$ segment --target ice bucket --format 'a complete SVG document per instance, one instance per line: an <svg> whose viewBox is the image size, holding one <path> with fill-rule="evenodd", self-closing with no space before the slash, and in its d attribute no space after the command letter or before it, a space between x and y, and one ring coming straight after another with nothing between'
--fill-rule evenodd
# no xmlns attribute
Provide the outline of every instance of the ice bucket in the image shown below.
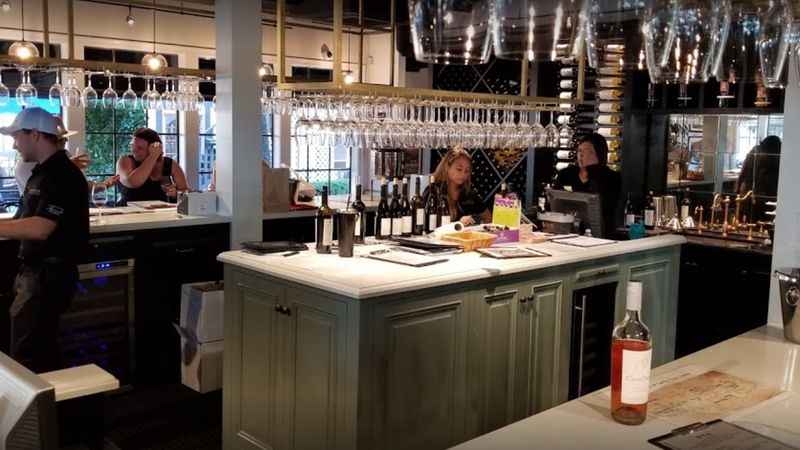
<svg viewBox="0 0 800 450"><path fill-rule="evenodd" d="M780 296L785 338L792 342L800 344L800 268L788 268L775 270L775 276L779 280L780 288Z"/></svg>

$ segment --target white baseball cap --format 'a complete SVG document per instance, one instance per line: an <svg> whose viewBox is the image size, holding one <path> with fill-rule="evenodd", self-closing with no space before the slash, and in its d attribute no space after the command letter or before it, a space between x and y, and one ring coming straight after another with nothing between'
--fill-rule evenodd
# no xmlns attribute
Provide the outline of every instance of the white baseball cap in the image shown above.
<svg viewBox="0 0 800 450"><path fill-rule="evenodd" d="M11 125L7 127L0 127L0 134L11 135L21 130L34 130L56 136L60 138L65 138L76 134L76 132L68 131L60 118L51 114L42 108L36 107L30 107L22 110L15 118Z"/></svg>

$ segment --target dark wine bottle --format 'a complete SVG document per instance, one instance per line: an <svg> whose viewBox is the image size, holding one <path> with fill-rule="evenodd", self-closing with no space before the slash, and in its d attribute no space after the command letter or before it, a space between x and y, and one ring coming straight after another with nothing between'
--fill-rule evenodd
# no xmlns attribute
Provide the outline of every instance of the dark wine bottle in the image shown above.
<svg viewBox="0 0 800 450"><path fill-rule="evenodd" d="M404 177L402 187L401 207L402 213L402 236L407 237L412 235L413 227L412 208L409 199L409 186L406 178Z"/></svg>
<svg viewBox="0 0 800 450"><path fill-rule="evenodd" d="M499 192L498 190L498 195L502 198L506 198L508 195L508 186L506 182L502 182L501 185Z"/></svg>
<svg viewBox="0 0 800 450"><path fill-rule="evenodd" d="M388 188L386 179L384 177L381 182L381 196L376 214L375 225L375 238L381 240L386 239L391 236L391 217L389 209L388 196Z"/></svg>
<svg viewBox="0 0 800 450"><path fill-rule="evenodd" d="M366 223L366 207L362 200L362 187L359 183L356 187L356 198L352 205L353 210L355 210L357 214L356 223L354 233L354 243L363 244L365 240Z"/></svg>
<svg viewBox="0 0 800 450"><path fill-rule="evenodd" d="M439 220L440 226L444 226L451 223L451 218L449 205L448 198L449 197L447 185L444 182L440 184L439 190L438 213L440 218Z"/></svg>
<svg viewBox="0 0 800 450"><path fill-rule="evenodd" d="M333 237L333 211L328 205L328 187L323 185L322 192L322 200L321 205L317 212L316 223L316 252L322 254L330 254L331 252Z"/></svg>
<svg viewBox="0 0 800 450"><path fill-rule="evenodd" d="M440 225L440 219L438 209L438 199L439 195L438 191L438 187L433 176L431 175L425 207L425 228L428 232L432 232Z"/></svg>
<svg viewBox="0 0 800 450"><path fill-rule="evenodd" d="M647 229L653 229L656 223L655 212L655 202L654 198L653 191L650 191L648 195L645 203L644 214L644 224Z"/></svg>
<svg viewBox="0 0 800 450"><path fill-rule="evenodd" d="M412 233L415 235L421 235L425 233L425 214L424 205L420 193L420 178L417 176L415 186L415 192L411 202L412 212Z"/></svg>
<svg viewBox="0 0 800 450"><path fill-rule="evenodd" d="M690 190L689 188L686 188L681 204L680 212L680 216L681 220L685 219L690 216L691 205Z"/></svg>
<svg viewBox="0 0 800 450"><path fill-rule="evenodd" d="M398 178L394 182L392 198L390 206L391 222L391 236L400 236L402 233L402 223L403 213L400 198L400 182Z"/></svg>
<svg viewBox="0 0 800 450"><path fill-rule="evenodd" d="M635 223L636 214L634 205L631 199L631 195L629 192L627 195L627 200L625 206L625 215L624 222L626 227L629 227Z"/></svg>

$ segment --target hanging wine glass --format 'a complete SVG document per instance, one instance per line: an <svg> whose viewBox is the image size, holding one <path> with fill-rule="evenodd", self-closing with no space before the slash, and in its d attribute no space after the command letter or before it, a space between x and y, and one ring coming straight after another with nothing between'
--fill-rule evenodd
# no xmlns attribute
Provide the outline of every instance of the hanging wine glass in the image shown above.
<svg viewBox="0 0 800 450"><path fill-rule="evenodd" d="M492 41L495 57L521 60L534 61L536 54L536 45L535 34L537 9L534 0L494 0L492 7Z"/></svg>
<svg viewBox="0 0 800 450"><path fill-rule="evenodd" d="M90 72L87 77L88 79L88 85L84 89L81 95L81 99L82 105L86 108L92 108L96 107L97 103L98 95L96 91L92 85L92 75Z"/></svg>
<svg viewBox="0 0 800 450"><path fill-rule="evenodd" d="M7 105L10 99L10 92L7 86L3 83L2 78L2 71L0 71L0 106L4 106Z"/></svg>
<svg viewBox="0 0 800 450"><path fill-rule="evenodd" d="M789 40L792 33L793 19L793 6L791 0L771 0L769 8L762 17L760 29L757 40L762 75L765 85L770 88L783 87L782 80L784 68L789 57L789 51L790 45Z"/></svg>
<svg viewBox="0 0 800 450"><path fill-rule="evenodd" d="M137 96L135 92L132 88L132 77L127 75L127 89L122 96L122 100L120 104L123 109L136 110L138 105L138 100Z"/></svg>
<svg viewBox="0 0 800 450"><path fill-rule="evenodd" d="M698 81L705 82L718 72L724 47L727 42L732 14L731 0L653 0L644 17L642 31L644 36L647 65L652 83L669 82L685 83Z"/></svg>
<svg viewBox="0 0 800 450"><path fill-rule="evenodd" d="M445 64L453 63L462 64L481 64L489 61L490 51L490 6L488 0L464 2L459 0L408 0L411 35L415 58L421 62Z"/></svg>
<svg viewBox="0 0 800 450"><path fill-rule="evenodd" d="M37 96L37 89L30 83L29 72L27 69L23 69L21 77L22 83L17 87L16 94L16 98L19 105L27 107L33 106L35 99Z"/></svg>
<svg viewBox="0 0 800 450"><path fill-rule="evenodd" d="M162 96L162 106L163 110L168 111L176 111L177 106L175 100L175 94L173 90L173 80L167 80L164 94Z"/></svg>
<svg viewBox="0 0 800 450"><path fill-rule="evenodd" d="M545 127L541 124L541 112L537 110L536 115L536 121L532 127L533 134L535 138L535 146L540 148L547 147L547 139Z"/></svg>
<svg viewBox="0 0 800 450"><path fill-rule="evenodd" d="M545 127L546 143L547 141L546 147L555 148L559 146L559 130L555 122L555 113L551 111L550 123Z"/></svg>
<svg viewBox="0 0 800 450"><path fill-rule="evenodd" d="M113 87L113 81L111 73L107 73L108 81L108 87L103 91L102 98L102 104L104 108L111 109L115 108L117 104L118 100L118 95Z"/></svg>
<svg viewBox="0 0 800 450"><path fill-rule="evenodd" d="M567 60L572 58L572 54L579 32L578 24L579 20L578 16L580 11L575 7L575 0L560 0L553 12L553 23L552 27L553 31L552 42L550 50L550 61Z"/></svg>
<svg viewBox="0 0 800 450"><path fill-rule="evenodd" d="M598 0L584 0L578 18L578 28L577 33L572 50L572 55L575 59L580 58L585 49L588 65L592 68L597 69L599 60L597 45L597 26L600 10Z"/></svg>
<svg viewBox="0 0 800 450"><path fill-rule="evenodd" d="M149 79L147 85L147 89L142 95L143 100L145 109L151 110L157 110L159 107L161 96L157 89L157 88L153 79Z"/></svg>
<svg viewBox="0 0 800 450"><path fill-rule="evenodd" d="M74 69L65 69L64 73L66 81L65 86L62 92L62 97L64 105L68 107L79 107L81 104L81 91L77 85L77 77L83 73L81 71Z"/></svg>
<svg viewBox="0 0 800 450"><path fill-rule="evenodd" d="M60 105L62 102L62 97L63 87L61 83L61 70L57 69L55 72L55 82L50 88L48 93L49 97L50 104L56 106Z"/></svg>

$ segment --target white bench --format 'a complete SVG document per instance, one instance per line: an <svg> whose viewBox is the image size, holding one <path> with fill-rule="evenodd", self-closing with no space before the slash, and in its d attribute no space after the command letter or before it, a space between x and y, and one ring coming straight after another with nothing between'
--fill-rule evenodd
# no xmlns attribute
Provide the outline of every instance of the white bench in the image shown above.
<svg viewBox="0 0 800 450"><path fill-rule="evenodd" d="M78 398L115 390L119 388L119 380L112 375L101 368L93 364L81 366L38 374L38 376L53 386L55 390L55 398L56 402Z"/></svg>

